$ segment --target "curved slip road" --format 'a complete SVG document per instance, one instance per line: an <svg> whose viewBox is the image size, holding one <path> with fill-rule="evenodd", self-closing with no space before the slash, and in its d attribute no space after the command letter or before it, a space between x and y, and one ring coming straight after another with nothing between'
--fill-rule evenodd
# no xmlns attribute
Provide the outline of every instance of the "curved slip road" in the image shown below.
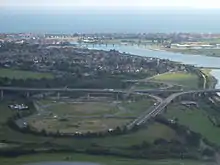
<svg viewBox="0 0 220 165"><path fill-rule="evenodd" d="M150 107L150 108L133 121L127 125L128 130L129 129L133 128L133 126L138 125L140 125L144 123L152 117L154 117L163 111L166 106L171 103L171 101L175 99L176 97L187 94L191 94L208 93L213 93L220 92L220 89L206 89L202 90L197 90L187 91L183 92L175 93L171 95L165 99L159 104L155 106Z"/></svg>
<svg viewBox="0 0 220 165"><path fill-rule="evenodd" d="M50 92L50 91L59 92L72 92L76 91L89 92L100 92L117 93L125 93L129 92L127 90L115 89L95 89L79 88L33 88L17 87L0 87L0 90L9 91L28 91L26 92L33 91ZM172 90L156 89L151 89L147 90L134 90L134 92L165 92L178 92L181 90Z"/></svg>

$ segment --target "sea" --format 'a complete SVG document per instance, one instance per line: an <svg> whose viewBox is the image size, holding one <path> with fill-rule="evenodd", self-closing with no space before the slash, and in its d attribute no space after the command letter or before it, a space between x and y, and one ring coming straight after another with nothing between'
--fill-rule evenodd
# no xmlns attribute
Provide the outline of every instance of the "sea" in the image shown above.
<svg viewBox="0 0 220 165"><path fill-rule="evenodd" d="M174 32L187 32L210 33L220 33L220 10L215 9L211 10L207 9L167 9L117 9L95 10L97 9L79 9L75 8L66 10L62 9L56 10L48 9L18 9L16 8L12 9L0 8L0 33L18 33L22 32L39 33L111 33L140 33L163 32L169 33Z"/></svg>

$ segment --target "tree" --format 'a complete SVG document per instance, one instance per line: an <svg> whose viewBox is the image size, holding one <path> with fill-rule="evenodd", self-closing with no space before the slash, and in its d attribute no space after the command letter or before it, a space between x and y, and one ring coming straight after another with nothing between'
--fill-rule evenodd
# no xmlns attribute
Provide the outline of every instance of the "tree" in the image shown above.
<svg viewBox="0 0 220 165"><path fill-rule="evenodd" d="M115 134L120 134L122 132L120 127L118 125L114 131Z"/></svg>
<svg viewBox="0 0 220 165"><path fill-rule="evenodd" d="M161 138L158 139L157 138L154 142L154 145L163 145L168 143L165 139Z"/></svg>
<svg viewBox="0 0 220 165"><path fill-rule="evenodd" d="M203 150L202 153L204 155L209 156L213 156L215 153L215 151L211 149L207 148Z"/></svg>
<svg viewBox="0 0 220 165"><path fill-rule="evenodd" d="M143 141L141 147L144 148L149 148L150 147L150 143L146 142L148 141Z"/></svg>
<svg viewBox="0 0 220 165"><path fill-rule="evenodd" d="M193 146L199 146L200 145L201 135L199 133L191 132L186 136L186 139L188 143L189 144Z"/></svg>
<svg viewBox="0 0 220 165"><path fill-rule="evenodd" d="M45 129L43 129L42 128L41 133L43 136L47 136L47 133Z"/></svg>

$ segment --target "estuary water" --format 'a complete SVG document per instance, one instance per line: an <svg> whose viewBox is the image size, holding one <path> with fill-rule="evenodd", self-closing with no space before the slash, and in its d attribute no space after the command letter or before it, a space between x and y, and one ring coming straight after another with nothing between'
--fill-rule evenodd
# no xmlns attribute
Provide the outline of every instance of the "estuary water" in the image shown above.
<svg viewBox="0 0 220 165"><path fill-rule="evenodd" d="M158 51L152 50L142 47L135 46L117 45L98 45L92 46L94 45L88 45L88 48L93 49L105 50L109 50L113 49L117 50L121 52L125 52L130 54L148 57L151 57L163 59L168 59L172 61L180 62L184 64L189 64L194 65L200 67L213 67L220 68L220 58L216 57L212 57L201 55L189 55L164 51ZM220 88L220 70L218 69L212 69L212 71L211 73L218 81L216 88Z"/></svg>

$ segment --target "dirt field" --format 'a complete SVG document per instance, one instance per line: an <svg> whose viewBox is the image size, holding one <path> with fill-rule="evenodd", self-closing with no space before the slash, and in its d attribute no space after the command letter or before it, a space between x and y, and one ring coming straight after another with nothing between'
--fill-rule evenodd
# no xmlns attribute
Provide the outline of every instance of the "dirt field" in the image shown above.
<svg viewBox="0 0 220 165"><path fill-rule="evenodd" d="M102 102L62 102L43 100L39 102L43 108L47 113L40 112L41 114L34 117L27 119L30 126L40 131L44 129L49 132L56 132L58 131L62 133L86 132L90 131L91 132L102 131L124 125L130 121L130 119L123 118L121 119L117 117L121 110L118 108L116 103ZM110 116L114 118L105 118Z"/></svg>

